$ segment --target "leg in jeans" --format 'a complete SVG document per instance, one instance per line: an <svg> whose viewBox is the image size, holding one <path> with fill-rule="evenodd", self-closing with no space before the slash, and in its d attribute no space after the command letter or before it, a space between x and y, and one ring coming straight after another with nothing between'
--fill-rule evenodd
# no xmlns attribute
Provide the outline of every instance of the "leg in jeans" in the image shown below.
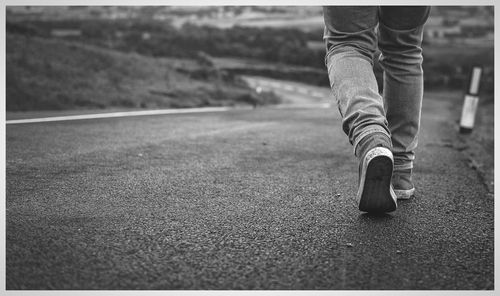
<svg viewBox="0 0 500 296"><path fill-rule="evenodd" d="M355 149L363 138L370 134L377 132L382 133L390 137L390 133L387 122L382 98L379 93L377 83L373 71L373 60L377 45L377 38L375 30L378 22L378 8L365 6L353 7L340 6L338 7L324 7L325 29L324 39L327 47L326 63L333 95L336 99L338 107L342 117L342 127Z"/></svg>
<svg viewBox="0 0 500 296"><path fill-rule="evenodd" d="M396 197L390 185L393 168L393 158L391 150L390 133L386 118L383 100L378 91L377 83L373 71L373 59L377 45L377 37L375 31L378 21L378 7L324 7L325 29L324 37L327 48L326 62L333 96L336 98L338 107L342 117L342 127L355 149L355 153L359 160L359 178L357 198L360 211L369 212L388 212L393 211L397 208Z"/></svg>
<svg viewBox="0 0 500 296"><path fill-rule="evenodd" d="M397 7L381 6L380 11L379 36L379 48L382 52L380 62L384 72L384 91L383 95L386 108L386 114L390 131L391 132L395 165L395 169L408 169L413 167L412 163L415 157L414 152L417 144L420 121L423 89L422 52L421 45L422 41L423 25L428 17L430 8L425 6L415 7L402 6Z"/></svg>
<svg viewBox="0 0 500 296"><path fill-rule="evenodd" d="M414 188L411 178L411 171L415 156L414 151L417 146L420 123L423 89L422 52L421 43L422 43L423 25L428 17L430 8L425 6L415 7L405 6L401 7L382 6L379 10L379 48L381 52L380 63L384 71L384 91L383 96L385 104L389 129L391 133L394 158L394 175L393 182L398 198L408 199L413 194Z"/></svg>

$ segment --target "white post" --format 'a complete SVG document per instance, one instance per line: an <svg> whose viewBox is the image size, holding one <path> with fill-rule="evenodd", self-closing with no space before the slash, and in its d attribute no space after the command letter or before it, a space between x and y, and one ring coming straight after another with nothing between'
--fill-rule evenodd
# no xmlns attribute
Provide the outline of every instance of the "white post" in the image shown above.
<svg viewBox="0 0 500 296"><path fill-rule="evenodd" d="M471 78L467 92L465 95L464 101L460 123L460 133L471 133L474 125L476 111L477 109L479 97L478 95L480 82L480 78L482 70L482 68L478 67L474 67L471 74Z"/></svg>

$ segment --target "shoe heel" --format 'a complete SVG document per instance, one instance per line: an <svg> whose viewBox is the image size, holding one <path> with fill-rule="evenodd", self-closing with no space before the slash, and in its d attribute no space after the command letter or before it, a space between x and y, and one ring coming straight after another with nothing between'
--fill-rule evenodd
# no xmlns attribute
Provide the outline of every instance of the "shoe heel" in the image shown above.
<svg viewBox="0 0 500 296"><path fill-rule="evenodd" d="M397 207L396 197L391 187L391 181L393 169L393 162L392 153L387 148L377 147L369 151L364 159L360 187L358 192L359 202L359 210L366 212L393 212Z"/></svg>

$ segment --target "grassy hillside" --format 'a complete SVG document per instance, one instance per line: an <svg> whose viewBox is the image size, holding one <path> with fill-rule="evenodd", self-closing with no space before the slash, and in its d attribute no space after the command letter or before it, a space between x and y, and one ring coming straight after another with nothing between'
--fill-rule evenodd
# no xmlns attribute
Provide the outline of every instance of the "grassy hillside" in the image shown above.
<svg viewBox="0 0 500 296"><path fill-rule="evenodd" d="M195 59L177 59L151 58L138 55L118 52L78 43L12 34L6 34L6 95L7 111L36 110L56 110L82 108L89 109L113 107L138 108L166 108L189 107L276 103L280 100L271 94L257 95L238 78L214 68L202 53Z"/></svg>

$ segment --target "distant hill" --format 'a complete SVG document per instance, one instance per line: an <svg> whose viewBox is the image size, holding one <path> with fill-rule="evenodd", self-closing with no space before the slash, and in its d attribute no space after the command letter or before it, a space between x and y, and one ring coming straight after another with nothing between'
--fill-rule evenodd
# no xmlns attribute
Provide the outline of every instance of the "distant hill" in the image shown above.
<svg viewBox="0 0 500 296"><path fill-rule="evenodd" d="M137 54L122 53L74 42L11 34L6 35L6 99L7 111L32 110L53 110L83 108L171 108L252 104L276 103L280 100L271 94L265 94L258 96L242 81L231 75L213 68L202 54L195 59L173 59L145 57Z"/></svg>

